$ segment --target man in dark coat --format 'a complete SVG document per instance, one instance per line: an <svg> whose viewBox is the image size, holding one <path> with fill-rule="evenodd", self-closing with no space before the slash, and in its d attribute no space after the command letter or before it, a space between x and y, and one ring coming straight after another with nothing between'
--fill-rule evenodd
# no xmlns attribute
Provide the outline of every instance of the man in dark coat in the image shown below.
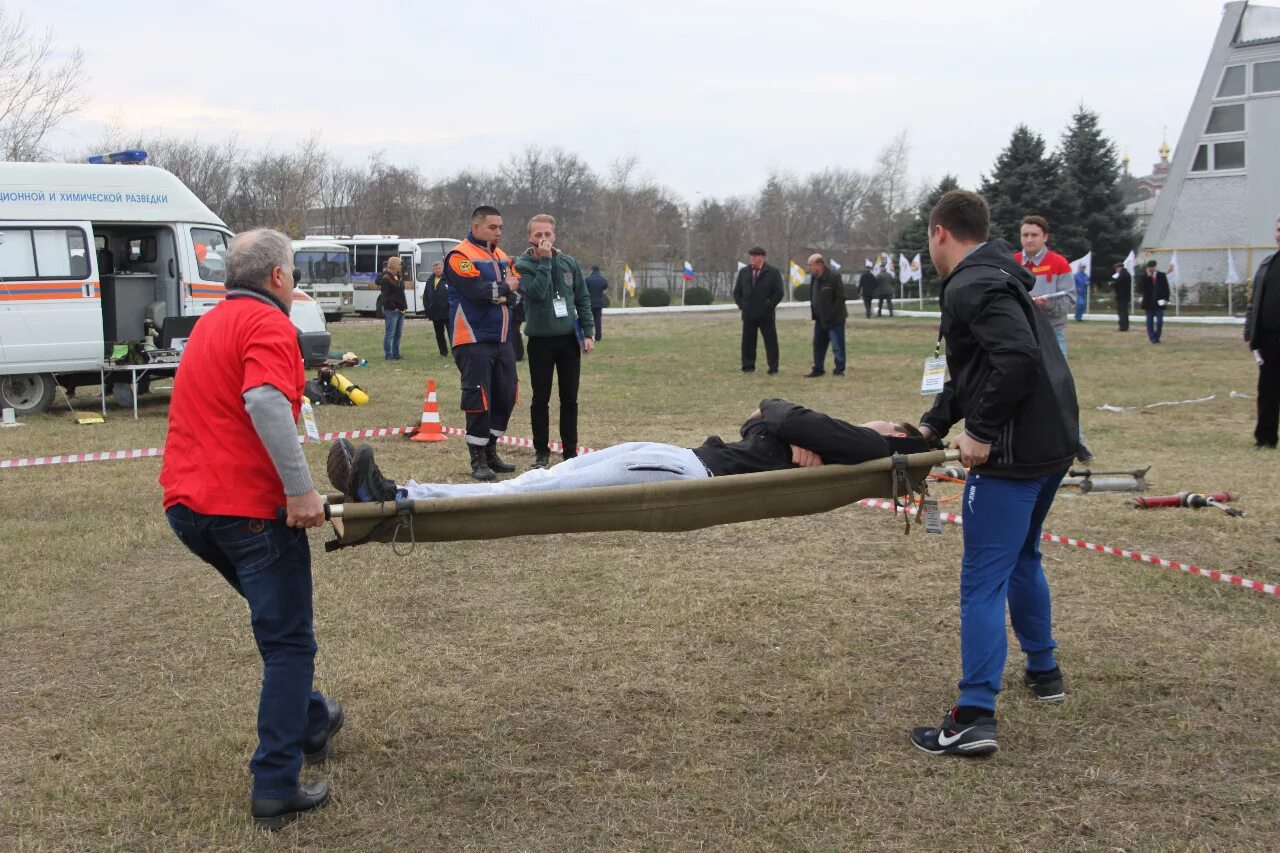
<svg viewBox="0 0 1280 853"><path fill-rule="evenodd" d="M1118 323L1118 331L1126 333L1129 329L1129 318L1132 290L1132 277L1122 263L1116 263L1115 268L1115 273L1112 278Z"/></svg>
<svg viewBox="0 0 1280 853"><path fill-rule="evenodd" d="M960 640L962 671L958 700L939 727L915 727L910 736L917 748L934 755L985 755L998 750L995 709L1007 655L1006 611L1027 661L1022 680L1039 702L1056 703L1065 700L1064 680L1054 652L1050 593L1038 546L1042 524L1079 446L1077 397L1072 376L1048 316L1031 299L1036 277L1019 264L1004 241L989 240L989 207L980 194L956 190L943 195L928 217L929 254L942 279L940 339L945 340L949 377L920 423L924 438L940 441L957 422L965 421L957 443L968 474L961 506L964 546L960 574Z"/></svg>
<svg viewBox="0 0 1280 853"><path fill-rule="evenodd" d="M1170 298L1170 290L1166 274L1157 270L1158 263L1154 259L1147 262L1144 272L1138 279L1138 286L1142 307L1145 313L1147 330L1150 343L1159 344L1161 340L1164 312Z"/></svg>
<svg viewBox="0 0 1280 853"><path fill-rule="evenodd" d="M757 332L763 337L769 375L778 374L779 357L775 311L777 306L782 300L784 292L782 278L778 269L766 263L766 250L757 246L749 250L749 265L739 270L733 291L733 298L741 313L742 325L741 352L741 368L743 373L754 373L757 348Z"/></svg>
<svg viewBox="0 0 1280 853"><path fill-rule="evenodd" d="M605 305L606 294L609 286L607 279L602 274L598 266L592 266L590 273L585 279L585 284L589 293L591 307L594 323L594 341L600 341L602 337L602 312Z"/></svg>
<svg viewBox="0 0 1280 853"><path fill-rule="evenodd" d="M1257 415L1254 450L1276 449L1280 419L1280 264L1277 260L1279 253L1273 253L1262 260L1254 277L1245 322L1244 339L1251 350L1259 368L1257 392ZM1280 220L1277 220L1275 234L1276 242L1280 247Z"/></svg>
<svg viewBox="0 0 1280 853"><path fill-rule="evenodd" d="M876 277L875 295L878 300L876 317L882 317L886 302L888 303L889 316L893 318L893 299L895 291L894 275L886 268L881 271Z"/></svg>
<svg viewBox="0 0 1280 853"><path fill-rule="evenodd" d="M858 289L864 304L866 317L870 319L872 315L871 310L872 302L875 296L875 291L877 283L876 278L870 267L866 267L860 277L858 284Z"/></svg>
<svg viewBox="0 0 1280 853"><path fill-rule="evenodd" d="M427 303L427 315L433 326L439 353L443 358L450 354L448 343L449 333L448 327L449 313L448 288L444 276L443 261L436 261L432 267L432 273L424 286L424 298Z"/></svg>
<svg viewBox="0 0 1280 853"><path fill-rule="evenodd" d="M805 378L819 377L825 374L824 362L827 349L830 344L834 362L833 376L843 376L846 367L845 350L845 326L847 315L843 285L840 274L829 267L821 254L815 253L809 257L807 264L811 274L810 290L811 316L814 322L813 339L813 366Z"/></svg>

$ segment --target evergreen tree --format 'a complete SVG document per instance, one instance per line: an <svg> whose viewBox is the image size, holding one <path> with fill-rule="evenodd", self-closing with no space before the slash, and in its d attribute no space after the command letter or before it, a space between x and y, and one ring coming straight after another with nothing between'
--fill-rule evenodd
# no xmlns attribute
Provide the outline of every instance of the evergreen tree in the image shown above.
<svg viewBox="0 0 1280 853"><path fill-rule="evenodd" d="M1020 249L1020 220L1027 215L1041 215L1050 222L1050 246L1061 253L1068 253L1080 244L1082 231L1075 223L1077 219L1072 202L1074 190L1064 178L1058 157L1046 153L1044 139L1023 124L1014 129L1008 146L998 156L991 175L983 179L980 189L991 207L991 239L1005 239L1015 251Z"/></svg>
<svg viewBox="0 0 1280 853"><path fill-rule="evenodd" d="M896 242L895 263L899 253L912 260L917 252L920 254L925 292L936 294L939 286L937 272L931 261L928 251L928 220L930 212L945 193L960 188L956 176L947 174L923 199L912 218L903 228Z"/></svg>
<svg viewBox="0 0 1280 853"><path fill-rule="evenodd" d="M1135 219L1126 213L1120 168L1115 145L1104 136L1099 126L1099 116L1081 105L1074 114L1060 144L1059 155L1066 181L1063 186L1075 194L1073 205L1078 212L1077 224L1081 232L1082 243L1067 258L1079 257L1088 251L1094 252L1094 276L1106 277L1113 263L1122 259L1136 245Z"/></svg>

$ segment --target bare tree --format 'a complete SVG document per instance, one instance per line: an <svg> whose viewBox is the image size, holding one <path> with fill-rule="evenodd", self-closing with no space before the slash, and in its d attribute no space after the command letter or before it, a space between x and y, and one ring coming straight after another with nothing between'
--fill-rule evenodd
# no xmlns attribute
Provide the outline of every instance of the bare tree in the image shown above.
<svg viewBox="0 0 1280 853"><path fill-rule="evenodd" d="M83 56L78 47L65 62L57 63L54 56L52 28L37 36L30 31L24 13L13 15L0 5L0 152L5 160L36 160L48 157L50 153L45 146L46 136L65 119L79 110L84 102L81 87L84 77Z"/></svg>

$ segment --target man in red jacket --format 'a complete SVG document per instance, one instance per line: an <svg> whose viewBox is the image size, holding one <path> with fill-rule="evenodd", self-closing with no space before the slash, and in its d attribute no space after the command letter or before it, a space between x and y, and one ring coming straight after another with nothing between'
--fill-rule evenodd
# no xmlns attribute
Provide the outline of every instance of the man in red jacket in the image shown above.
<svg viewBox="0 0 1280 853"><path fill-rule="evenodd" d="M174 386L160 483L168 522L185 547L211 566L247 601L254 636L264 664L258 714L258 746L249 765L253 776L252 813L257 826L276 830L305 811L325 805L330 797L327 782L299 785L300 766L326 760L332 737L343 724L342 705L312 689L316 644L313 631L311 558L305 529L324 524L324 501L314 487L297 440L296 425L305 379L296 331L289 316L293 290L292 242L280 232L261 229L240 234L231 243L226 256L226 299L198 321L185 347Z"/></svg>

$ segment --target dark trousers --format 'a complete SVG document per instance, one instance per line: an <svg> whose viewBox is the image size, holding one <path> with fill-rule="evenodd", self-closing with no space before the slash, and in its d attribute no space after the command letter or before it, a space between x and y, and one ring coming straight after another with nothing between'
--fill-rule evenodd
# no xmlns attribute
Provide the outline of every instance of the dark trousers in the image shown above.
<svg viewBox="0 0 1280 853"><path fill-rule="evenodd" d="M1116 308L1118 320L1118 331L1129 331L1130 300L1117 298L1116 301Z"/></svg>
<svg viewBox="0 0 1280 853"><path fill-rule="evenodd" d="M741 362L743 370L754 370L757 352L757 333L763 338L768 368L771 371L777 371L779 363L779 352L775 316L771 313L766 316L758 318L750 318L744 315L742 319Z"/></svg>
<svg viewBox="0 0 1280 853"><path fill-rule="evenodd" d="M831 347L834 363L834 373L843 374L846 365L845 352L845 324L841 322L829 328L823 328L820 321L815 321L813 333L813 371L820 373L825 372L824 363L828 345Z"/></svg>
<svg viewBox="0 0 1280 853"><path fill-rule="evenodd" d="M874 297L870 295L864 295L862 298L864 303L866 318L871 318L872 314L872 304Z"/></svg>
<svg viewBox="0 0 1280 853"><path fill-rule="evenodd" d="M1259 444L1275 447L1278 441L1278 424L1280 424L1280 334L1261 342L1258 352L1264 362L1259 368L1259 375L1257 389L1257 421L1254 433L1255 441Z"/></svg>
<svg viewBox="0 0 1280 853"><path fill-rule="evenodd" d="M1164 307L1156 306L1145 310L1147 334L1151 343L1156 343L1160 342L1162 332L1164 311Z"/></svg>
<svg viewBox="0 0 1280 853"><path fill-rule="evenodd" d="M510 338L510 343L512 348L515 361L523 361L525 358L525 340L518 327L512 330Z"/></svg>
<svg viewBox="0 0 1280 853"><path fill-rule="evenodd" d="M530 411L534 448L537 453L549 453L549 407L553 378L558 374L560 432L564 458L569 459L577 455L578 435L578 394L581 364L581 349L575 334L550 337L531 336L528 343L529 368L532 391Z"/></svg>
<svg viewBox="0 0 1280 853"><path fill-rule="evenodd" d="M515 360L511 342L498 343L483 342L454 346L453 354L461 375L461 409L466 415L466 442L473 445L487 445L491 437L501 436L506 431L518 394Z"/></svg>
<svg viewBox="0 0 1280 853"><path fill-rule="evenodd" d="M316 643L313 630L311 556L305 530L289 528L280 521L200 514L179 503L165 512L175 534L192 553L215 568L248 603L252 630L264 665L257 721L259 744L250 762L254 798L287 798L297 793L304 741L321 733L330 722L323 695L312 689Z"/></svg>
<svg viewBox="0 0 1280 853"><path fill-rule="evenodd" d="M889 316L893 317L893 301L892 297L878 297L877 316L882 316L887 301L888 306Z"/></svg>
<svg viewBox="0 0 1280 853"><path fill-rule="evenodd" d="M602 338L602 316L603 307L599 307L593 306L591 310L592 311L594 326L594 340L599 342Z"/></svg>
<svg viewBox="0 0 1280 853"><path fill-rule="evenodd" d="M448 337L449 331L449 325L447 320L432 320L437 345L441 356L445 356L449 355Z"/></svg>

